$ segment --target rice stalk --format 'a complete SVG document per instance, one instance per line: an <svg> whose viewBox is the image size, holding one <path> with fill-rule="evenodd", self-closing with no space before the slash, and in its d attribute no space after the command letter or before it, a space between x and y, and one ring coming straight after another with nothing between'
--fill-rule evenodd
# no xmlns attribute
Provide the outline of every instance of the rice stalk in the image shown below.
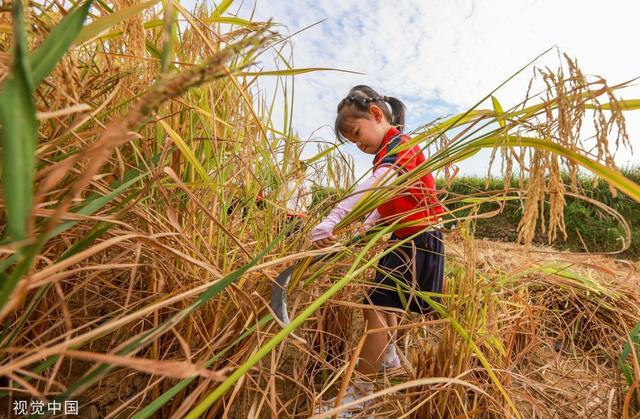
<svg viewBox="0 0 640 419"><path fill-rule="evenodd" d="M6 238L10 218L25 239L2 243L0 267L16 286L6 288L1 339L4 395L24 394L59 400L80 397L90 401L100 416L177 417L202 413L211 416L310 416L316 402L331 395L347 366L363 323L357 313L361 291L371 285L372 268L384 251L384 239L398 224L376 232L362 249L349 249L311 269L302 271L289 296L296 324L285 331L272 319L265 296L280 269L319 252L306 251L308 230L354 185L353 162L332 139L301 140L295 134L293 77L325 67L297 68L287 50L287 38L272 32L270 22L254 22L229 14L233 3L227 0L212 9L205 4L190 12L178 3L84 2L67 11L63 25L59 5L29 3L24 18L39 25L26 27L26 60L39 53L50 58L37 71L42 77L22 99L31 100L37 127L30 150L32 203L12 219L7 189L8 166L3 162L2 226ZM523 243L530 240L530 230L544 225L549 239L563 233L563 196L580 196L580 183L563 185L561 175L586 168L638 202L638 186L611 167L615 147L609 147L609 131L618 136L612 146L627 147L623 117L639 107L640 101L617 99L626 83L610 86L603 79L583 77L574 59L565 58L566 68L536 72L544 86L510 109L502 108L495 88L485 99L493 99L487 110L481 101L469 111L425 125L412 137L431 156L420 170L376 187L341 224L338 233L350 236L361 217L426 172L444 170L453 178L456 164L485 148L500 150L505 179L521 181L518 188L441 196L463 228L447 235L447 286L438 305L430 294L416 293L439 309L440 321L403 315L398 330L402 370L380 375L371 413L400 417L479 415L531 417L633 414L634 384L625 381L637 368L629 337L640 316L636 275L628 265L600 255L555 254L550 249L506 247L474 239L474 220L499 214L506 202L519 201L529 210L520 232ZM279 192L308 144L317 144L318 151L307 160L315 187L314 204L299 234L289 237ZM270 98L253 90L262 77L277 77L278 91ZM2 90L19 61L0 54ZM276 69L259 69L251 64L277 47ZM597 138L591 143L577 134L592 115ZM2 52L14 46L16 35L0 29ZM162 372L162 366L189 366L190 370ZM11 22L7 13L0 13L1 24ZM265 206L255 202L262 190Z"/></svg>

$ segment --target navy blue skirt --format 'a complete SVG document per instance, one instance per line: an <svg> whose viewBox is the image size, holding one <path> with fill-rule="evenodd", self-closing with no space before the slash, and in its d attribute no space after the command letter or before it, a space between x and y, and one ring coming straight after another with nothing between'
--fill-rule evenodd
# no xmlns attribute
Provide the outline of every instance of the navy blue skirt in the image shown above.
<svg viewBox="0 0 640 419"><path fill-rule="evenodd" d="M438 293L442 292L444 277L444 245L442 231L433 230L424 232L381 258L378 263L378 270L375 277L375 283L365 299L365 303L370 303L377 306L398 308L417 313L426 314L433 310L422 297L417 295L412 291L425 291ZM441 298L430 296L431 299L439 303ZM390 239L398 240L394 233ZM399 283L407 284L409 288L399 285Z"/></svg>

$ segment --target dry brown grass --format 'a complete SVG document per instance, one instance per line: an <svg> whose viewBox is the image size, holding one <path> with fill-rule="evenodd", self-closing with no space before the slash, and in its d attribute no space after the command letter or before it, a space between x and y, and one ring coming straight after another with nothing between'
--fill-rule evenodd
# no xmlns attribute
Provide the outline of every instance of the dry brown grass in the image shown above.
<svg viewBox="0 0 640 419"><path fill-rule="evenodd" d="M5 326L0 337L0 371L5 399L18 396L81 399L83 414L105 417L183 417L281 331L271 317L265 297L280 269L308 255L306 233L336 200L331 196L312 211L300 234L275 243L261 260L253 259L282 233L286 223L278 193L305 144L290 131L278 132L272 119L271 99L254 93L257 76L242 73L269 49L282 47L281 37L271 32L269 23L242 23L227 31L205 7L190 15L174 4L185 24L164 73L157 53L165 39L161 25L145 29L141 24L166 17L160 9L150 9L109 29L103 37L70 49L51 75L38 86L33 96L40 119L34 154L36 164L34 204L28 215L28 241L2 243L3 280L15 274L18 283L0 312ZM442 319L403 316L399 329L403 369L380 376L373 411L387 417L513 416L506 394L524 417L618 416L631 411L623 405L635 388L624 385L616 364L627 334L640 317L637 266L601 256L566 255L474 240L472 223L466 223L461 231L447 236L447 291ZM362 291L373 272L364 273L335 295L291 336L261 359L207 410L206 417L308 417L316 403L339 390L363 327L359 312ZM567 78L544 72L550 93L535 125L527 118L512 118L509 124L550 136L571 150L579 149L575 134L588 103L581 93L595 94L570 60ZM521 240L526 242L537 221L548 220L550 238L562 230L563 187L558 177L564 161L549 151L512 152L506 162L509 168L532 161ZM347 257L332 261L314 283L305 286L302 280L290 295L289 306L298 314L347 273L353 262ZM337 189L352 184L351 161L337 151L313 163L312 176ZM597 159L611 163L604 135L616 123L625 139L620 109L606 84L594 82L614 110L612 119L598 117ZM61 5L46 3L44 15L28 9L39 26L29 32L30 46L38 45L61 18ZM0 33L0 79L9 71L11 33ZM497 114L484 110L467 121L472 128ZM110 13L97 3L92 10L93 21ZM265 189L266 208L255 206L255 195ZM8 218L4 190L0 223L5 229ZM152 412L142 410L175 388ZM238 198L247 211L227 209ZM115 10L137 3L124 0L115 2ZM440 139L444 150L460 138ZM540 213L550 198L550 217ZM25 249L33 251L33 260L22 259ZM249 263L248 269L234 279L232 275ZM11 21L3 8L0 23ZM553 272L561 262L565 272Z"/></svg>

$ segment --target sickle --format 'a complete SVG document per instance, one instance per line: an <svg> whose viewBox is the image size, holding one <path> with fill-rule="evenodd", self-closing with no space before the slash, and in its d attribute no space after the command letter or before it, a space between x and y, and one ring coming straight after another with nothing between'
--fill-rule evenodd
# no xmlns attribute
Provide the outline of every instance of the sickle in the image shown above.
<svg viewBox="0 0 640 419"><path fill-rule="evenodd" d="M286 299L286 293L295 269L299 265L293 265L283 270L278 276L275 282L272 286L271 295L271 309L279 320L286 326L290 324L290 318L288 314ZM317 256L311 258L305 258L300 262L300 266L306 263L305 269L321 260L339 252L337 251ZM368 230L363 237L357 233L344 247L349 247L355 244L371 234L374 230ZM435 225L437 230L450 232L460 227L454 225L451 229L444 229L444 224L455 220L447 220Z"/></svg>
<svg viewBox="0 0 640 419"><path fill-rule="evenodd" d="M272 286L271 295L271 308L276 316L286 327L290 322L286 300L286 293L295 269L298 265L298 263L285 269L280 273ZM316 256L312 258L306 258L299 262L300 266L309 267L315 263L339 252L339 251L338 251ZM349 247L362 239L362 235L356 234L345 246Z"/></svg>

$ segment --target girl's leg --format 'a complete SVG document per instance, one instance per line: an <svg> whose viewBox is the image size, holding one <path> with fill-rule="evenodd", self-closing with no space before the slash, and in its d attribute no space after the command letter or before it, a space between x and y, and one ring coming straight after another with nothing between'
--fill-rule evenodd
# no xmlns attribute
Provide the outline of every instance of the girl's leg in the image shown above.
<svg viewBox="0 0 640 419"><path fill-rule="evenodd" d="M389 328L393 328L392 333L392 337L394 337L395 339L396 331L395 327L396 328L398 324L397 320L397 316L395 313L391 312L387 312L385 313L387 325Z"/></svg>
<svg viewBox="0 0 640 419"><path fill-rule="evenodd" d="M383 360L385 350L389 342L387 330L368 334L366 338L362 349L360 353L360 361L357 365L356 370L364 375L373 377L378 371ZM383 329L387 327L387 317L385 313L371 308L366 308L363 310L367 331L374 329Z"/></svg>
<svg viewBox="0 0 640 419"><path fill-rule="evenodd" d="M400 367L401 363L399 358L397 352L396 338L398 333L396 329L398 322L397 315L392 312L386 312L385 316L388 328L390 329L387 334L389 341L385 351L382 366L383 369L392 369Z"/></svg>

